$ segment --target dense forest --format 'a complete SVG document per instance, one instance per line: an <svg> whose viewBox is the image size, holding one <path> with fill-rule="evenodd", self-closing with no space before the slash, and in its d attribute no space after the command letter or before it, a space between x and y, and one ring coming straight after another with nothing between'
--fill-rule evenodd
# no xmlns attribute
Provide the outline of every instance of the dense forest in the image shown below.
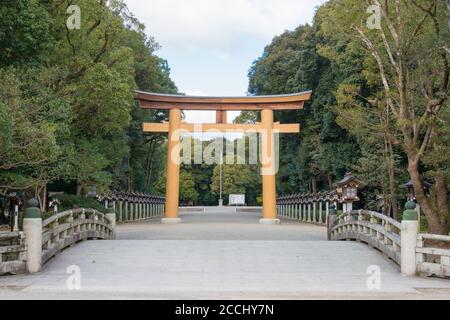
<svg viewBox="0 0 450 320"><path fill-rule="evenodd" d="M284 122L301 121L303 130L298 140L283 136L280 153L279 193L312 192L331 189L334 182L350 169L364 182L361 206L380 211L398 219L407 197L404 184L412 180L416 197L428 222L430 232L448 234L450 227L450 182L448 169L450 160L449 108L450 78L450 1L388 1L330 0L318 9L312 25L303 25L274 39L266 48L262 57L255 61L249 73L249 93L254 95L292 93L312 89L315 97L303 111L278 113L278 120ZM367 27L377 19L366 12L369 4L378 5L380 16L379 27ZM247 113L244 118L253 117Z"/></svg>
<svg viewBox="0 0 450 320"><path fill-rule="evenodd" d="M407 190L403 185L411 180L418 201L433 233L447 234L450 229L450 182L448 169L450 160L449 96L450 92L450 0L367 1L355 0L330 0L317 9L312 25L303 25L274 38L250 68L248 95L284 94L312 90L313 98L302 111L276 112L276 120L285 123L301 122L302 130L298 136L281 136L278 194L325 191L334 189L333 184L350 170L364 182L359 205L400 219ZM159 46L121 0L106 1L90 0L76 1L83 13L82 28L74 31L66 27L67 9L72 1L36 0L3 0L0 6L0 159L0 193L6 197L12 190L38 197L44 209L49 191L61 191L82 196L90 192L106 193L113 189L164 194L166 143L164 135L143 135L142 122L158 122L166 119L166 113L138 109L133 98L135 89L163 93L179 93L170 76L169 63L156 55ZM218 202L219 165L182 165L181 201L186 204L212 205ZM259 166L224 165L224 194L246 193L249 204L261 204ZM259 121L256 113L244 112L234 122L242 123ZM380 17L378 26L376 12L368 14L368 4L378 5Z"/></svg>
<svg viewBox="0 0 450 320"><path fill-rule="evenodd" d="M39 196L43 207L45 203L47 189L82 195L93 189L98 193L105 192L111 189L153 191L154 181L163 168L161 159L164 153L159 150L159 146L164 140L162 136L145 137L142 132L142 121L161 121L167 117L164 113L144 112L137 107L134 101L134 90L138 89L165 93L177 93L177 89L170 77L168 63L154 54L160 48L154 39L146 35L144 27L127 9L122 1L108 1L86 0L77 2L82 12L82 28L73 30L66 27L67 11L71 1L21 0L7 0L0 5L0 140L0 191L6 195L10 190L23 191Z"/></svg>

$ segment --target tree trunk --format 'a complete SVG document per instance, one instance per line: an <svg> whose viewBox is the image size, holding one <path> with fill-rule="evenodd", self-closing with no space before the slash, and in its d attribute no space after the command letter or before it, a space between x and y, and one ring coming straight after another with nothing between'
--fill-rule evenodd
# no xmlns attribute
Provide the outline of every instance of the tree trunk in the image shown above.
<svg viewBox="0 0 450 320"><path fill-rule="evenodd" d="M333 181L332 177L329 173L325 174L327 175L327 179L329 191L333 191Z"/></svg>
<svg viewBox="0 0 450 320"><path fill-rule="evenodd" d="M39 198L41 199L40 204L40 206L41 212L45 212L47 208L47 185L45 184L40 190L40 194Z"/></svg>
<svg viewBox="0 0 450 320"><path fill-rule="evenodd" d="M155 149L155 140L152 140L149 147L149 153L147 161L146 171L145 180L145 189L146 187L147 191L150 186L151 178L153 167L153 161Z"/></svg>
<svg viewBox="0 0 450 320"><path fill-rule="evenodd" d="M5 224L7 224L7 220L5 215L4 213L6 206L7 201L2 201L2 199L0 196L0 225Z"/></svg>
<svg viewBox="0 0 450 320"><path fill-rule="evenodd" d="M127 188L129 193L133 192L133 182L132 175L133 177L132 169L130 168L128 173L128 177L127 182L128 186Z"/></svg>
<svg viewBox="0 0 450 320"><path fill-rule="evenodd" d="M449 231L448 218L446 223L441 219L438 207L437 205L431 206L425 194L424 188L421 175L418 168L418 163L410 160L409 163L408 168L413 184L416 199L420 205L422 210L423 211L428 223L428 232L432 234L444 235L448 235ZM435 195L438 195L438 197L447 197L446 191L443 195L442 185L439 181L440 178L436 178ZM442 215L444 217L449 215L448 210L448 204L447 209ZM430 197L431 202L435 202L437 201L432 201L432 197ZM409 156L410 159L413 158Z"/></svg>
<svg viewBox="0 0 450 320"><path fill-rule="evenodd" d="M317 192L317 180L315 176L313 176L311 180L312 192L314 194L318 193Z"/></svg>
<svg viewBox="0 0 450 320"><path fill-rule="evenodd" d="M432 189L430 198L432 207L436 213L438 217L440 224L442 227L446 236L450 230L450 222L449 191L447 186L445 174L442 170L438 170L435 174L435 183Z"/></svg>
<svg viewBox="0 0 450 320"><path fill-rule="evenodd" d="M388 151L388 172L389 178L390 198L390 202L392 210L393 218L397 221L399 217L398 212L398 197L397 184L395 170L395 157L392 144L388 141L386 144Z"/></svg>
<svg viewBox="0 0 450 320"><path fill-rule="evenodd" d="M78 181L77 184L77 188L76 195L78 196L82 196L83 191L84 187L84 184L82 182Z"/></svg>
<svg viewBox="0 0 450 320"><path fill-rule="evenodd" d="M388 215L389 213L388 209L389 211L388 205L389 201L387 196L385 192L383 192L383 207L382 212L384 215Z"/></svg>

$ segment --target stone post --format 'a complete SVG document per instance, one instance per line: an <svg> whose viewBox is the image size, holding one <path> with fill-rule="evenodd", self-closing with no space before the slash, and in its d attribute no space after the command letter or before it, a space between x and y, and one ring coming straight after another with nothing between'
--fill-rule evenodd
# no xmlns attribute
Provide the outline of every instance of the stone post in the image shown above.
<svg viewBox="0 0 450 320"><path fill-rule="evenodd" d="M42 221L41 212L39 208L39 203L37 199L32 199L27 202L27 207L24 214L23 225L25 236L25 241L27 248L27 260L26 265L28 273L35 273L41 270L42 256Z"/></svg>
<svg viewBox="0 0 450 320"><path fill-rule="evenodd" d="M114 208L115 207L110 205L108 209L107 210L106 216L107 218L110 222L112 226L113 232L113 239L117 238L116 237L116 232L117 218L116 213Z"/></svg>
<svg viewBox="0 0 450 320"><path fill-rule="evenodd" d="M321 225L324 221L323 220L323 203L321 200L319 203L319 221L318 221Z"/></svg>
<svg viewBox="0 0 450 320"><path fill-rule="evenodd" d="M311 203L308 203L308 218L307 222L311 222L312 221L311 218L312 218L311 215Z"/></svg>
<svg viewBox="0 0 450 320"><path fill-rule="evenodd" d="M328 220L329 213L330 207L330 202L328 201L326 201L326 208L325 221L327 224Z"/></svg>
<svg viewBox="0 0 450 320"><path fill-rule="evenodd" d="M14 232L18 232L19 230L19 205L18 203L14 205L14 212L13 227L12 231Z"/></svg>
<svg viewBox="0 0 450 320"><path fill-rule="evenodd" d="M329 206L329 210L327 222L327 240L330 241L332 240L332 229L335 222L337 218L337 213L336 206L332 204L332 205Z"/></svg>
<svg viewBox="0 0 450 320"><path fill-rule="evenodd" d="M317 215L317 201L316 203L314 199L312 204L313 208L313 223L317 223L318 222Z"/></svg>
<svg viewBox="0 0 450 320"><path fill-rule="evenodd" d="M416 205L413 201L406 202L405 209L403 216L401 234L401 271L403 275L410 276L415 276L417 271L416 264L416 251L418 231L418 215L416 210Z"/></svg>

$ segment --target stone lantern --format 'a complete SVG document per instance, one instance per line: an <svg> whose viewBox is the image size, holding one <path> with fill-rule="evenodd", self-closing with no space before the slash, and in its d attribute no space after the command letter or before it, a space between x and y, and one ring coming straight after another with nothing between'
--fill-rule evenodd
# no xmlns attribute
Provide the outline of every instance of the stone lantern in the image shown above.
<svg viewBox="0 0 450 320"><path fill-rule="evenodd" d="M416 203L416 204L415 211L416 209L418 216L419 224L420 226L421 214L421 209L420 205L417 201L415 193L414 186L412 180L411 180L402 186L402 187L407 188L408 195L407 198L408 202L412 202ZM425 193L427 193L429 188L432 186L427 182L423 181L423 184Z"/></svg>
<svg viewBox="0 0 450 320"><path fill-rule="evenodd" d="M408 182L402 186L408 190L408 201L416 201L416 197L414 187L412 180L411 180ZM423 182L425 193L427 193L427 191L431 186L429 183L425 182Z"/></svg>
<svg viewBox="0 0 450 320"><path fill-rule="evenodd" d="M344 213L353 210L353 202L356 202L360 200L358 196L358 188L363 183L349 172L345 176L342 180L336 183L337 188L336 192L340 195L341 201L343 204L343 209Z"/></svg>

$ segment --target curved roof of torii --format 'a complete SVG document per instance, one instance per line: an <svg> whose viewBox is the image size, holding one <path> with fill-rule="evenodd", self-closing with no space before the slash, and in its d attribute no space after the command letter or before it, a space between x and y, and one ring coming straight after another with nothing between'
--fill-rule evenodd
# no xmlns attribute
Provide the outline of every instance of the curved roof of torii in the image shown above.
<svg viewBox="0 0 450 320"><path fill-rule="evenodd" d="M234 97L211 97L195 96L173 95L146 92L142 91L136 91L136 98L139 102L140 107L146 109L151 109L166 110L170 109L193 110L215 110L219 111L242 110L257 111L265 109L280 110L295 110L303 108L305 101L311 99L312 91L308 91L300 93L282 95L260 96Z"/></svg>

